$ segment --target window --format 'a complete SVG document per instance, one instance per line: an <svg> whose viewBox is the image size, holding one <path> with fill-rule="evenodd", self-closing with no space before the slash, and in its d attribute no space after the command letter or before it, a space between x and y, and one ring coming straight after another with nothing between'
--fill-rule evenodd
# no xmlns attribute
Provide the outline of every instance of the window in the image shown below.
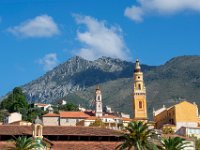
<svg viewBox="0 0 200 150"><path fill-rule="evenodd" d="M100 100L100 96L98 96L97 99Z"/></svg>
<svg viewBox="0 0 200 150"><path fill-rule="evenodd" d="M39 136L40 132L40 127L38 125L36 128L36 136Z"/></svg>
<svg viewBox="0 0 200 150"><path fill-rule="evenodd" d="M35 133L36 131L35 136L42 136L42 126L38 125L35 127Z"/></svg>
<svg viewBox="0 0 200 150"><path fill-rule="evenodd" d="M170 123L173 124L174 124L174 119L169 119Z"/></svg>
<svg viewBox="0 0 200 150"><path fill-rule="evenodd" d="M198 134L200 134L200 130L198 130Z"/></svg>
<svg viewBox="0 0 200 150"><path fill-rule="evenodd" d="M143 105L141 100L140 102L139 100L139 108L142 109L142 105Z"/></svg>
<svg viewBox="0 0 200 150"><path fill-rule="evenodd" d="M67 120L66 118L66 122L69 122L68 118Z"/></svg>
<svg viewBox="0 0 200 150"><path fill-rule="evenodd" d="M138 89L141 90L141 84L138 84Z"/></svg>

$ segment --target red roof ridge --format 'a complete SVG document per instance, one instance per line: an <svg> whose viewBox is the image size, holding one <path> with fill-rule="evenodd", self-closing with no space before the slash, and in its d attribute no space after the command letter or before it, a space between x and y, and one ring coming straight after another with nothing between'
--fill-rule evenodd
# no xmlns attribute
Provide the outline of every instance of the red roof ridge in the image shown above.
<svg viewBox="0 0 200 150"><path fill-rule="evenodd" d="M60 117L67 118L86 118L91 117L89 115L84 112L78 111L60 111Z"/></svg>
<svg viewBox="0 0 200 150"><path fill-rule="evenodd" d="M122 117L122 120L125 121L132 121L132 119L130 118Z"/></svg>
<svg viewBox="0 0 200 150"><path fill-rule="evenodd" d="M53 116L58 117L60 116L60 114L52 113L51 113L46 113L48 114L44 114L43 117L55 117Z"/></svg>

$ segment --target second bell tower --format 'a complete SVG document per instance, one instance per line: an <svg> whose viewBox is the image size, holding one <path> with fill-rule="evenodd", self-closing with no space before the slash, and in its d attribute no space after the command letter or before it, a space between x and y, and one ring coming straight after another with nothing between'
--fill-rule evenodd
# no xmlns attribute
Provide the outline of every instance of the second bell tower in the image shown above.
<svg viewBox="0 0 200 150"><path fill-rule="evenodd" d="M99 85L96 89L96 95L95 99L96 105L96 109L95 116L99 117L103 116L103 112L102 97L101 91L99 87Z"/></svg>

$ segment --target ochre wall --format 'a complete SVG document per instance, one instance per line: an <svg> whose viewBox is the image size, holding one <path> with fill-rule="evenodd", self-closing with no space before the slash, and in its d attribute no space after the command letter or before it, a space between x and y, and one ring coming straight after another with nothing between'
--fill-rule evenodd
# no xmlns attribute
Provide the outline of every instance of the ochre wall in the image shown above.
<svg viewBox="0 0 200 150"><path fill-rule="evenodd" d="M170 124L175 125L180 122L196 123L200 123L200 120L198 116L198 108L196 104L193 104L186 101L184 101L177 104L165 110L158 114L159 115L154 116L154 120L156 124L156 128L160 129L161 128L162 128L164 124Z"/></svg>
<svg viewBox="0 0 200 150"><path fill-rule="evenodd" d="M183 101L185 102L182 102L178 104L175 106L176 110L176 122L197 122L198 120L197 112L198 110L197 106L194 104L188 103L190 102Z"/></svg>
<svg viewBox="0 0 200 150"><path fill-rule="evenodd" d="M135 118L147 118L147 113L146 106L147 108L146 100L146 96L144 95L135 95L134 97L133 104L134 102L133 108L135 115L134 114ZM142 104L142 108L139 108L139 101L141 101L143 105Z"/></svg>

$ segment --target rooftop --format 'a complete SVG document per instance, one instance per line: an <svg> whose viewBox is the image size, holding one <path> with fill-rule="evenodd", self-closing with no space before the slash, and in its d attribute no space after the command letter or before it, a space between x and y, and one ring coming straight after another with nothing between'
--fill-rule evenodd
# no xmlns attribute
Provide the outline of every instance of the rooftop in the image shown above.
<svg viewBox="0 0 200 150"><path fill-rule="evenodd" d="M121 132L114 130L104 128L92 127L84 127L76 126L78 127L68 126L44 126L43 133L43 135L63 135L82 136L112 136L119 137L121 134ZM0 136L3 135L32 135L32 126L28 126L12 125L0 125Z"/></svg>
<svg viewBox="0 0 200 150"><path fill-rule="evenodd" d="M120 142L98 142L100 141L96 142L83 142L85 141L79 142L81 141L77 142L72 141L70 142L62 142L58 141L60 142L53 142L53 149L56 150L66 149L69 150L89 150L87 149L96 150L113 150L117 147L116 146L120 144Z"/></svg>
<svg viewBox="0 0 200 150"><path fill-rule="evenodd" d="M132 121L132 119L128 118L122 118L123 121Z"/></svg>
<svg viewBox="0 0 200 150"><path fill-rule="evenodd" d="M60 117L63 118L86 118L90 117L90 116L83 112L79 111L60 111Z"/></svg>
<svg viewBox="0 0 200 150"><path fill-rule="evenodd" d="M100 118L122 118L117 116L112 115L105 115Z"/></svg>
<svg viewBox="0 0 200 150"><path fill-rule="evenodd" d="M48 114L44 114L43 117L59 117L61 115L54 113L46 113Z"/></svg>
<svg viewBox="0 0 200 150"><path fill-rule="evenodd" d="M122 142L111 142L107 141L109 142L93 141L86 141L88 142L84 141L47 141L53 145L53 149L56 150L65 150L63 149L72 150L86 150L90 149L95 150L112 150L116 148L116 146L117 146ZM12 146L13 144L12 142L2 141L0 141L0 149L3 149L7 147L8 146Z"/></svg>

